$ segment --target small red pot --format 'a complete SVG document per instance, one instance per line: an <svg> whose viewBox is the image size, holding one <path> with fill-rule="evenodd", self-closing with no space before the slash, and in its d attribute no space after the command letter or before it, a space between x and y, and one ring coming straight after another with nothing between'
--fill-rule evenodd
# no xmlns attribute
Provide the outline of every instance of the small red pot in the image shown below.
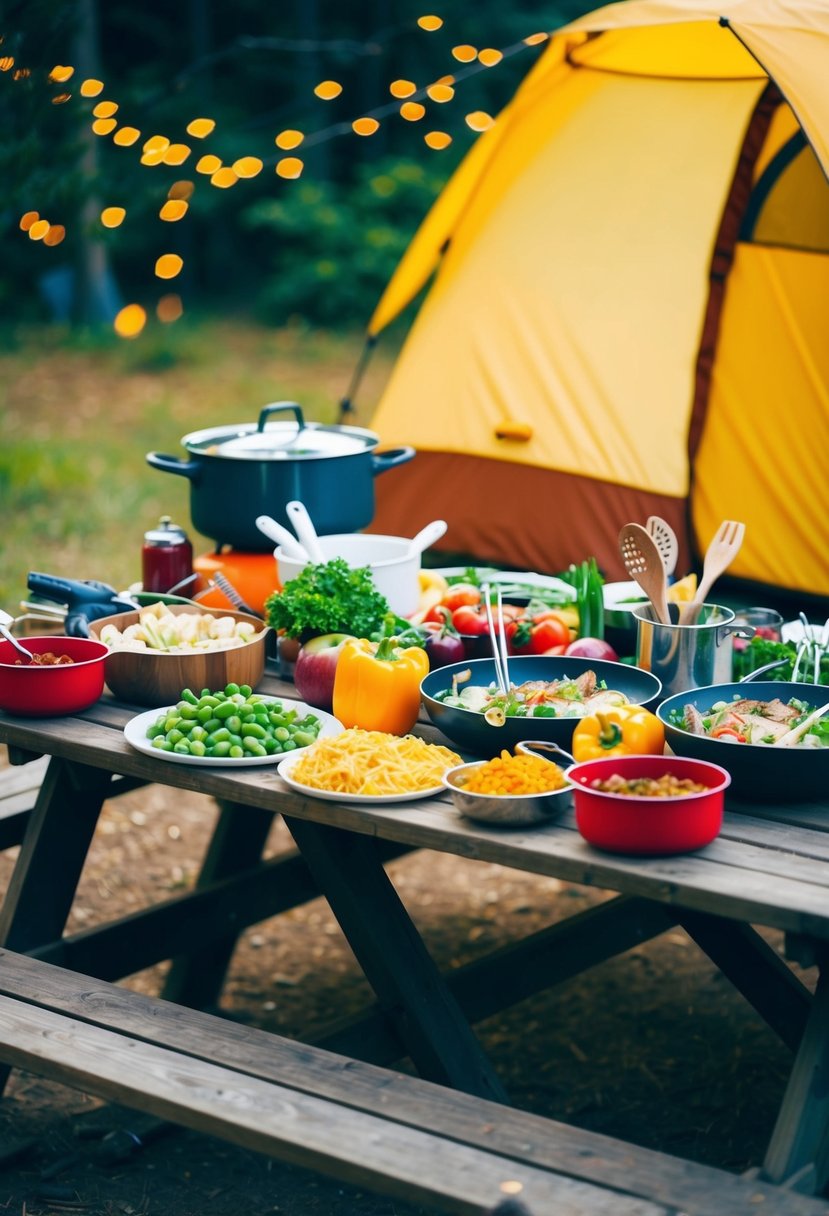
<svg viewBox="0 0 829 1216"><path fill-rule="evenodd" d="M710 843L719 833L722 823L725 789L730 785L730 774L720 766L709 762L670 756L635 755L603 758L573 765L566 773L573 784L576 825L583 838L598 848L615 853L645 855L669 855L693 851ZM589 789L591 781L608 779L613 773L628 779L639 777L659 777L667 773L693 780L708 787L705 792L672 797L640 797Z"/></svg>
<svg viewBox="0 0 829 1216"><path fill-rule="evenodd" d="M0 708L11 714L29 717L54 717L80 712L95 703L102 694L104 686L105 660L110 648L94 639L52 635L21 639L23 645L33 653L51 652L56 655L67 655L74 660L72 664L43 666L15 662L19 656L10 642L0 639Z"/></svg>

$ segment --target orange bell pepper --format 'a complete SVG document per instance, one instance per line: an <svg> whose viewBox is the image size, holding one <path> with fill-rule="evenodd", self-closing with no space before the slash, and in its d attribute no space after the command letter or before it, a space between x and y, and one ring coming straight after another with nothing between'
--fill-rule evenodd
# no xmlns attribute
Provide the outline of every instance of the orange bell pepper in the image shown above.
<svg viewBox="0 0 829 1216"><path fill-rule="evenodd" d="M572 751L575 761L580 762L616 755L641 754L663 754L665 739L663 723L653 714L639 705L624 704L582 718L577 724L573 732Z"/></svg>
<svg viewBox="0 0 829 1216"><path fill-rule="evenodd" d="M417 719L421 702L420 683L429 671L429 659L421 646L397 647L393 636L376 643L366 639L356 639L345 643L337 663L333 693L333 714L347 728L354 727L404 736L412 729Z"/></svg>

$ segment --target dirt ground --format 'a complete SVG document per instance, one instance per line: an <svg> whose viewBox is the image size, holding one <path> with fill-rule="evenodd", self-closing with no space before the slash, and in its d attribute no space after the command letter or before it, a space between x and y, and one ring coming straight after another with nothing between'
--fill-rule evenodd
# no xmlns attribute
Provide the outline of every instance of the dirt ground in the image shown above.
<svg viewBox="0 0 829 1216"><path fill-rule="evenodd" d="M525 1001L478 1026L481 1039L517 1106L737 1172L761 1162L791 1061L789 1052L679 929L544 994ZM171 1125L153 1126L143 1117L16 1071L0 1109L0 1215L37 1216L41 1213L81 1212L91 1216L266 1216L432 1216L429 1211L354 1189ZM222 1004L229 1014L292 1037L314 1038L333 1014L360 1008L371 994L325 903L319 900L248 930L234 958ZM479 862L415 853L392 863L393 880L439 964L465 962L519 934L544 927L605 896ZM193 880L216 813L213 802L201 795L175 794L151 786L106 804L69 925L75 930L176 892ZM163 966L125 981L144 992L158 992ZM268 850L285 848L288 832L276 821ZM145 1139L133 1154L124 1153L124 1128ZM15 850L0 856L0 882L7 883Z"/></svg>

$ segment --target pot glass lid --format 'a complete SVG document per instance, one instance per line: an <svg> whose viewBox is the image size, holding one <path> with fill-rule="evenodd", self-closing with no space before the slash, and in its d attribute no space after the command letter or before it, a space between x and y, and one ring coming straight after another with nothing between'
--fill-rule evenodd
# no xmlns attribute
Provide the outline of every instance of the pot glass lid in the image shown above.
<svg viewBox="0 0 829 1216"><path fill-rule="evenodd" d="M189 451L237 459L278 460L314 459L342 456L364 452L377 444L379 438L369 431L354 427L325 426L307 422L301 429L294 423L279 422L267 425L260 431L255 424L217 428L192 433L183 438L182 443Z"/></svg>

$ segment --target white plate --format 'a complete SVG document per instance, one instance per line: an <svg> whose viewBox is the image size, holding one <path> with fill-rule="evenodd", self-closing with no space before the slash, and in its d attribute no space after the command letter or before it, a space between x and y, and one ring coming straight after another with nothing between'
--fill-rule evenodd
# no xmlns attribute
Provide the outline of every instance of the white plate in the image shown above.
<svg viewBox="0 0 829 1216"><path fill-rule="evenodd" d="M279 775L293 790L319 799L357 804L373 805L404 802L425 798L446 792L446 787L442 784L425 790L394 795L362 795L321 790L301 783L293 778L292 771L301 756L300 749L282 758L278 770Z"/></svg>
<svg viewBox="0 0 829 1216"><path fill-rule="evenodd" d="M176 707L170 706L146 711L131 719L124 728L124 735L127 742L137 750L160 759L188 765L237 767L272 765L287 757L282 753L260 757L251 755L240 758L224 757L201 757L166 751L152 746L152 741L146 737L147 730L161 715ZM318 737L329 737L342 733L343 725L332 715L304 703L285 698L262 697L268 703L280 702L290 709L296 709L301 718L310 712L320 719L322 725ZM305 749L296 748L297 755Z"/></svg>
<svg viewBox="0 0 829 1216"><path fill-rule="evenodd" d="M533 572L505 571L494 568L471 567L475 572L480 582L488 581L493 584L515 584L560 592L572 601L576 599L576 590L562 579ZM446 578L464 576L470 567L450 567L437 569L433 572Z"/></svg>
<svg viewBox="0 0 829 1216"><path fill-rule="evenodd" d="M638 583L631 581L611 582L603 585L603 596L605 609L617 608L631 610L648 601ZM632 600L637 601L632 603L626 602Z"/></svg>

